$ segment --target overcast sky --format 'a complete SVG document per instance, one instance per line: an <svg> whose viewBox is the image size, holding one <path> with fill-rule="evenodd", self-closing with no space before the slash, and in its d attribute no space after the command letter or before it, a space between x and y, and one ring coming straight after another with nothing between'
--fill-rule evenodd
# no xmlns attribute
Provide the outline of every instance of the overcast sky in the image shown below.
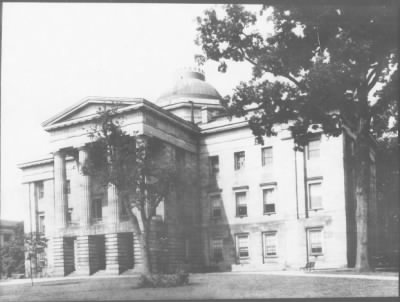
<svg viewBox="0 0 400 302"><path fill-rule="evenodd" d="M46 155L50 152L47 133L39 126L42 122L69 106L88 96L141 97L154 101L171 83L171 78L177 69L194 64L194 55L202 52L194 42L196 35L196 16L201 15L205 9L214 5L187 4L95 4L3 3L2 45L1 136L1 219L23 219L21 210L24 206L24 197L21 193L21 171L15 166L19 163ZM221 74L216 71L217 63L207 62L205 66L206 78L222 95L229 94L240 81L250 78L250 69L248 65L230 65L227 74Z"/></svg>

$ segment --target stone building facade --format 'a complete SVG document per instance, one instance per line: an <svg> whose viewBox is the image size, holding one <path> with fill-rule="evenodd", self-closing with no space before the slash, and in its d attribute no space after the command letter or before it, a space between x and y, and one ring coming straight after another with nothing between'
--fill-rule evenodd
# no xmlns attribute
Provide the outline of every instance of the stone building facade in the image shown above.
<svg viewBox="0 0 400 302"><path fill-rule="evenodd" d="M21 164L27 206L34 210L28 217L36 231L44 232L49 240L46 256L48 275L89 274L139 272L141 268L141 255L129 221L122 213L115 187L100 187L95 178L82 174L80 169L88 155L86 147L91 141L87 131L95 125L98 108L114 108L123 121L123 129L129 133L134 132L162 140L168 151L163 155L189 175L192 183L172 192L167 201L158 208L158 215L154 222L152 236L151 261L157 269L171 271L183 266L191 270L272 270L303 267L307 262L314 261L317 267L344 267L354 265L355 253L355 221L353 172L351 163L353 139L350 129L337 137L328 138L316 132L304 152L293 151L294 142L283 124L277 137L265 138L264 145L257 144L245 118L227 118L221 106L219 93L208 83L200 70L192 69L181 72L174 85L154 103L142 99L90 97L45 121L42 126L50 135L52 154L44 158ZM376 199L371 197L370 225L373 230L375 218ZM371 160L375 158L371 147ZM371 243L375 240L372 232Z"/></svg>

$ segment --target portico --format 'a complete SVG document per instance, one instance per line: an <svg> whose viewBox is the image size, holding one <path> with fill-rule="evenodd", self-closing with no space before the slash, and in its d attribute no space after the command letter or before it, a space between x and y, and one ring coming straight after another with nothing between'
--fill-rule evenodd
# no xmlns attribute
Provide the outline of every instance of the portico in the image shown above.
<svg viewBox="0 0 400 302"><path fill-rule="evenodd" d="M88 156L87 149L83 146L78 148L61 149L53 153L54 163L54 201L55 233L52 239L54 256L54 275L63 276L73 272L78 275L90 275L102 269L111 274L118 274L123 271L132 268L133 260L133 247L122 249L123 245L121 238L125 238L133 246L133 232L127 232L129 221L124 221L124 224L120 225L120 209L117 189L111 183L106 190L104 215L95 219L92 215L92 177L83 173L83 169ZM76 190L72 196L74 205L78 205L78 224L71 223L67 216L70 201L67 194L66 161L67 154L77 154L75 174L70 185ZM140 264L136 261L136 265Z"/></svg>
<svg viewBox="0 0 400 302"><path fill-rule="evenodd" d="M96 176L84 173L85 165L89 157L88 147L93 141L89 134L96 126L99 108L107 109L114 107L127 121L123 126L126 133L136 133L160 138L170 144L170 156L174 156L176 148L195 154L196 150L198 128L193 123L187 122L143 99L89 98L41 124L50 135L51 156L43 161L26 163L20 166L24 171L24 183L36 192L39 185L43 185L46 191L55 192L51 194L45 194L43 201L34 193L32 200L36 210L32 218L37 222L39 213L45 213L46 236L49 240L47 253L48 263L48 273L53 276L80 275L90 275L97 272L107 274L119 274L125 271L140 272L142 260L138 239L134 236L131 223L126 215L123 215L117 188L113 184L103 185ZM155 219L153 238L166 230L157 224L164 224L164 211L159 219ZM157 248L152 248L151 253L157 254ZM171 241L174 237L180 234L172 234ZM40 209L46 203L46 209ZM173 218L174 223L179 223Z"/></svg>

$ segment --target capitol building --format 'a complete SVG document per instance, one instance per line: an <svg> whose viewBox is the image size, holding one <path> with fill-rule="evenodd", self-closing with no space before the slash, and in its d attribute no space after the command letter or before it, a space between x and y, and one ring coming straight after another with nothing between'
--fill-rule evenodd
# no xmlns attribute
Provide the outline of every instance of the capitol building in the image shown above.
<svg viewBox="0 0 400 302"><path fill-rule="evenodd" d="M151 243L151 262L154 269L173 271L183 266L190 271L257 271L299 269L313 261L316 268L338 268L353 267L355 263L356 242L355 192L353 158L354 144L352 130L346 129L339 137L327 137L317 131L303 152L294 150L294 142L289 131L281 124L277 136L265 138L263 146L255 140L246 118L228 117L220 103L221 95L207 80L200 69L184 69L178 75L174 84L154 102L139 98L89 97L56 114L41 125L49 134L52 153L43 158L21 164L25 212L25 231L43 232L48 240L46 251L38 256L38 266L43 267L43 275L53 276L136 273L141 271L141 254L129 220L122 209L116 189L101 187L96 179L81 172L81 167L88 156L87 146L92 142L87 130L95 125L99 108L114 108L117 115L123 119L123 129L128 133L136 133L161 140L168 149L168 160L175 163L193 179L193 184L177 189L168 200L159 206L154 221ZM371 250L376 240L375 151L371 142L371 192L369 222Z"/></svg>

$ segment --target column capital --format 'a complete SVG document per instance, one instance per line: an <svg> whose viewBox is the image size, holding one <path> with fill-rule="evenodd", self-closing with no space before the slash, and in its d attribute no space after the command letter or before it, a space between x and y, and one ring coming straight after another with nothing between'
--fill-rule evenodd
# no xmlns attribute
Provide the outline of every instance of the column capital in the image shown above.
<svg viewBox="0 0 400 302"><path fill-rule="evenodd" d="M59 150L56 150L52 152L53 156L65 157L66 155L66 154L65 150L61 149L57 149Z"/></svg>

